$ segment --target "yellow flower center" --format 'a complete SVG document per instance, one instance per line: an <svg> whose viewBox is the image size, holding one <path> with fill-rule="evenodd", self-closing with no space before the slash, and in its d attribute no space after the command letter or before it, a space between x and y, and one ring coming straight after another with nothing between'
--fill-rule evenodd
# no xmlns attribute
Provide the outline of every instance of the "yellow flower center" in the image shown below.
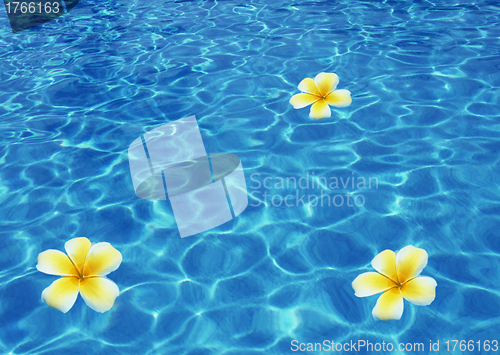
<svg viewBox="0 0 500 355"><path fill-rule="evenodd" d="M320 92L319 94L312 94L315 96L321 99L326 100L326 98L328 95L328 94L323 96Z"/></svg>
<svg viewBox="0 0 500 355"><path fill-rule="evenodd" d="M70 260L74 267L76 271L78 279L80 280L78 281L83 281L85 277L83 274L83 270L80 272L79 268L77 266L69 256L68 257L69 261Z"/></svg>

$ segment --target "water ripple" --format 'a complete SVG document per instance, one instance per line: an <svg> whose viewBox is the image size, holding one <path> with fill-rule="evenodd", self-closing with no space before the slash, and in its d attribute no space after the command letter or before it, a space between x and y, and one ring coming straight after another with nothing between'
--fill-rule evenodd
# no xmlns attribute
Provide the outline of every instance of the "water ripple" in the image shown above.
<svg viewBox="0 0 500 355"><path fill-rule="evenodd" d="M493 340L499 333L500 292L495 282L500 276L499 210L498 109L500 78L498 4L492 1L445 2L277 1L253 0L241 5L231 1L99 2L82 1L71 13L37 28L12 35L6 21L0 28L0 300L0 350L17 354L283 354L291 351L291 341L308 342L366 340L373 342L423 342L454 339ZM157 125L196 114L207 152L230 152L240 156L245 168L251 204L239 218L197 236L181 239L168 201L141 201L134 196L126 153L129 143ZM40 300L41 291L56 278L36 271L37 254L49 248L61 250L65 241L76 236L86 236L94 242L108 241L123 253L124 263L111 275L122 291L112 310L104 314L93 312L79 299L67 315L51 309ZM410 243L429 251L429 264L423 273L438 280L437 299L428 308L407 304L401 321L381 323L370 316L377 298L356 299L350 284L358 274L371 270L370 260L383 249L397 250ZM352 106L332 110L332 118L319 121L308 118L308 108L295 110L287 103L299 82L322 71L338 73L340 86L353 92ZM300 179L308 174L328 182L302 189L276 187L276 177ZM319 205L321 194L363 196L364 206ZM377 178L377 187L329 187L332 178ZM298 191L306 200L289 207L278 201ZM272 188L253 188L271 177Z"/></svg>

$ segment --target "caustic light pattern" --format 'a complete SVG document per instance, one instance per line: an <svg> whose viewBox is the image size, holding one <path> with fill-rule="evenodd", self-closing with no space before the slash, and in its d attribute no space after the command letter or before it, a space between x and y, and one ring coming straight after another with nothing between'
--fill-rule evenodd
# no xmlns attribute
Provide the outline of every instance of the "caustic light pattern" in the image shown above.
<svg viewBox="0 0 500 355"><path fill-rule="evenodd" d="M118 285L104 276L118 269L122 261L122 254L108 243L103 242L92 245L86 237L71 239L64 244L67 255L60 251L50 249L39 254L36 268L43 273L61 276L42 292L42 298L47 305L65 313L71 309L80 293L86 304L95 311L103 313L111 309L119 292Z"/></svg>
<svg viewBox="0 0 500 355"><path fill-rule="evenodd" d="M371 265L377 272L368 272L360 275L351 283L357 297L366 297L383 292L373 309L372 313L375 318L382 320L397 320L402 317L404 305L403 298L416 305L421 306L426 306L432 303L435 298L435 290L437 283L433 278L425 276L419 276L422 271L427 264L428 259L428 255L425 250L408 245L396 253L390 250L385 250L380 253L372 260Z"/></svg>
<svg viewBox="0 0 500 355"><path fill-rule="evenodd" d="M292 96L289 102L296 110L312 104L309 116L315 119L322 119L331 117L331 111L329 105L337 107L345 107L350 105L352 101L349 90L343 89L335 90L339 82L338 76L334 73L327 73L321 72L314 79L310 78L304 78L299 84L297 88L303 92Z"/></svg>

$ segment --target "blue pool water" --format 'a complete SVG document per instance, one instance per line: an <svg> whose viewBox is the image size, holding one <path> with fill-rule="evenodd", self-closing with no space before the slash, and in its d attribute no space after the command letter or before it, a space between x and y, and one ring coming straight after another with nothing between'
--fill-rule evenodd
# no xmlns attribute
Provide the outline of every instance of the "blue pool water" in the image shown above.
<svg viewBox="0 0 500 355"><path fill-rule="evenodd" d="M428 354L430 341L439 342L443 354L448 340L473 340L478 354L477 341L500 340L500 188L500 123L499 118L500 82L500 7L496 1L250 1L82 1L68 14L37 28L13 34L3 9L0 17L0 354L222 354L227 355L292 354L291 341L302 343L368 341L375 343L423 343ZM206 151L238 154L244 166L250 206L234 220L209 231L181 240L169 201L145 201L135 197L126 153L131 141L155 127L193 114L197 117ZM67 314L51 309L40 298L42 290L57 278L36 271L37 255L47 249L63 250L66 240L84 235L94 242L108 241L123 254L123 264L109 276L122 291L110 312L99 314L87 307L81 297ZM427 250L430 259L422 274L433 277L438 283L435 302L420 308L407 302L400 321L380 322L370 315L378 297L356 298L350 284L358 274L372 270L369 262L384 249L397 250L410 244ZM309 107L295 111L288 102L300 81L322 72L336 72L341 79L338 88L351 90L353 101L349 107L332 110L332 117L319 121L308 118ZM348 185L323 193L364 195L363 206L322 206L311 203L275 206L288 194L321 195L318 184L301 190L276 186L279 177L313 177L374 179L371 188L360 189ZM274 199L264 206L264 191ZM257 188L265 180L272 189Z"/></svg>

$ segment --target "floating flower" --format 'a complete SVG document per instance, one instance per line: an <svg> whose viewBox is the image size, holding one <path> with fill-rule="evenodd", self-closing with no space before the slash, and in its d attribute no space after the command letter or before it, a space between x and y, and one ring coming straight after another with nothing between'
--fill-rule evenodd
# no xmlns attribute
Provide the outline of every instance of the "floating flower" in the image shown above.
<svg viewBox="0 0 500 355"><path fill-rule="evenodd" d="M310 117L316 119L321 119L331 117L331 111L329 105L337 107L345 107L350 105L352 101L350 95L350 91L344 89L336 90L335 89L338 84L339 80L338 76L334 73L322 73L317 74L314 80L311 78L306 78L299 83L298 88L302 93L292 96L289 102L296 110L307 106L313 104L310 111Z"/></svg>
<svg viewBox="0 0 500 355"><path fill-rule="evenodd" d="M431 304L435 298L435 290L437 283L433 278L425 276L418 276L427 264L428 255L425 250L409 245L400 250L397 254L390 250L385 250L380 253L372 260L371 265L378 272L369 272L361 274L351 283L357 297L366 297L383 292L372 311L374 317L381 320L397 320L401 318L404 306L403 298L416 305L423 306Z"/></svg>
<svg viewBox="0 0 500 355"><path fill-rule="evenodd" d="M66 313L71 309L80 293L85 302L89 307L98 312L106 312L112 307L116 298L119 294L119 290L116 284L105 276L118 268L122 260L122 254L108 243L104 242L92 245L86 237L71 239L64 244L67 255L57 250L48 250L39 254L38 259L37 269L46 274L62 276L42 292L42 299L51 307Z"/></svg>

